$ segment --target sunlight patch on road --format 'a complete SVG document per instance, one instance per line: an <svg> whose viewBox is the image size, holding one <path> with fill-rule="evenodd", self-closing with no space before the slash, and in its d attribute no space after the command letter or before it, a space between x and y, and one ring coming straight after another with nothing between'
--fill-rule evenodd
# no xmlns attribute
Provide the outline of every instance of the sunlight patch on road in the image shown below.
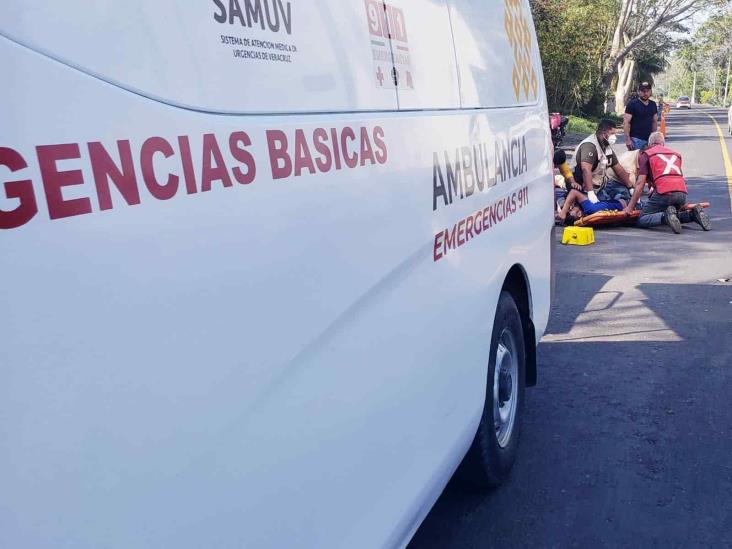
<svg viewBox="0 0 732 549"><path fill-rule="evenodd" d="M575 342L615 342L626 341L661 342L678 342L684 340L671 327L648 306L646 296L638 289L627 293L612 290L607 286L594 296L575 320L567 333L548 333L542 339L542 343Z"/></svg>

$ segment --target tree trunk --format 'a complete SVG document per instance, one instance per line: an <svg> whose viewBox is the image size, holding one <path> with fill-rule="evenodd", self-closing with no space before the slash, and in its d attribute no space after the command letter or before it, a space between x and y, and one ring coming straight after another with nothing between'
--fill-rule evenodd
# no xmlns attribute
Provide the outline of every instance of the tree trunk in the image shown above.
<svg viewBox="0 0 732 549"><path fill-rule="evenodd" d="M728 94L729 89L730 71L730 66L732 63L732 53L728 55L727 70L727 74L725 84L725 91L723 103L723 108L726 108L727 104Z"/></svg>
<svg viewBox="0 0 732 549"><path fill-rule="evenodd" d="M700 9L704 4L698 0L663 0L659 2L658 11L654 19L647 20L637 33L629 34L629 21L635 9L643 9L643 3L636 5L636 0L622 0L618 19L614 31L609 55L602 72L601 82L604 89L610 89L612 83L618 72L618 68L625 58L655 30L688 17Z"/></svg>
<svg viewBox="0 0 732 549"><path fill-rule="evenodd" d="M623 47L627 41L626 28L629 18L632 12L635 0L622 0L619 16L613 33L613 37L610 50L601 79L603 89L610 89L612 82L618 71L618 67L623 61L628 52L623 52Z"/></svg>
<svg viewBox="0 0 732 549"><path fill-rule="evenodd" d="M626 103L631 91L635 69L636 62L634 59L626 58L619 66L618 74L619 74L615 91L615 110L616 114L621 115L625 112Z"/></svg>

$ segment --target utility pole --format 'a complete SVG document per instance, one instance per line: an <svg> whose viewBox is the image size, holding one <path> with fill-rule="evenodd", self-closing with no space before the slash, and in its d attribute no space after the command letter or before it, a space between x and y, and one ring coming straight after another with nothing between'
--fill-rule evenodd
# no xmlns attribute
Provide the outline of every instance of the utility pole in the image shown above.
<svg viewBox="0 0 732 549"><path fill-rule="evenodd" d="M696 104L696 91L697 77L697 73L696 68L694 69L693 84L691 102L692 105Z"/></svg>
<svg viewBox="0 0 732 549"><path fill-rule="evenodd" d="M732 51L728 55L727 71L725 87L725 91L723 103L723 108L727 108L727 103L729 87L730 75L730 67L732 60Z"/></svg>

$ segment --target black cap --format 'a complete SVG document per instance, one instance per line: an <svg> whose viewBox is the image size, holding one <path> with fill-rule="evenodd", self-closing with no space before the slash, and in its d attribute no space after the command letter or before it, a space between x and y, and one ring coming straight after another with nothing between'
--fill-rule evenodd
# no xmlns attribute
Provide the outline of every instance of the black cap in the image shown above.
<svg viewBox="0 0 732 549"><path fill-rule="evenodd" d="M650 84L647 82L643 82L639 85L638 90L640 91L647 90L651 90L652 88L651 84Z"/></svg>

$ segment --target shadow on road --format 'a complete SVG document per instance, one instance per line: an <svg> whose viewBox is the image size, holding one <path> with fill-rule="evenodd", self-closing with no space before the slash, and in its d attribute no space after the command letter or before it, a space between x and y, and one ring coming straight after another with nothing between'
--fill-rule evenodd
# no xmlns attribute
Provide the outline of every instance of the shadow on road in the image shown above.
<svg viewBox="0 0 732 549"><path fill-rule="evenodd" d="M705 201L710 202L713 214L722 213L720 214L730 215L730 195L727 189L711 183L719 179L719 176L705 176L701 177L687 177L686 181L689 193L688 198L690 202L698 202ZM695 228L691 226L689 228Z"/></svg>
<svg viewBox="0 0 732 549"><path fill-rule="evenodd" d="M596 245L585 247L560 247L557 253L557 294L562 300L554 306L544 341L538 346L539 386L527 391L523 432L517 463L505 486L486 494L469 493L451 481L412 540L410 548L655 546L664 547L732 546L732 516L729 502L732 486L732 283L718 282L717 278L732 278L732 219L729 193L724 177L719 147L712 138L700 139L677 140L690 176L687 180L690 201L711 201L712 232L705 233L695 224L686 225L681 235L673 235L668 228L604 228L596 231ZM709 116L694 109L669 117L673 147L673 131L681 138L697 132L708 135Z"/></svg>
<svg viewBox="0 0 732 549"><path fill-rule="evenodd" d="M666 144L669 147L673 148L675 143L684 142L692 142L696 143L701 141L704 142L718 142L718 136L709 136L687 135L669 135Z"/></svg>
<svg viewBox="0 0 732 549"><path fill-rule="evenodd" d="M611 277L597 274L586 274L571 272L563 272L557 275L556 284L557 295L566 295L570 292L577 297L560 310L555 310L555 314L551 318L546 333L568 333L580 314L585 311L590 302Z"/></svg>
<svg viewBox="0 0 732 549"><path fill-rule="evenodd" d="M640 325L636 341L572 341L539 345L539 362L547 367L540 374L541 390L528 390L525 421L519 459L506 486L486 494L469 493L451 481L410 544L411 548L550 546L651 546L674 540L681 546L728 545L732 540L732 518L725 503L732 490L732 467L728 458L732 451L732 402L726 389L732 385L732 352L728 340L732 317L732 284L677 284L643 283L638 286L646 306L678 335L678 342L658 341L644 335ZM584 275L559 282L584 294L580 302L589 303L595 290L605 284L607 276ZM580 312L573 311L553 320L549 333L566 332L571 318ZM466 523L472 533L468 541L465 537Z"/></svg>
<svg viewBox="0 0 732 549"><path fill-rule="evenodd" d="M677 124L683 124L684 126L708 124L710 122L708 114L718 114L726 112L721 109L710 109L700 110L694 109L692 110L671 110L666 119L669 125L676 123Z"/></svg>

